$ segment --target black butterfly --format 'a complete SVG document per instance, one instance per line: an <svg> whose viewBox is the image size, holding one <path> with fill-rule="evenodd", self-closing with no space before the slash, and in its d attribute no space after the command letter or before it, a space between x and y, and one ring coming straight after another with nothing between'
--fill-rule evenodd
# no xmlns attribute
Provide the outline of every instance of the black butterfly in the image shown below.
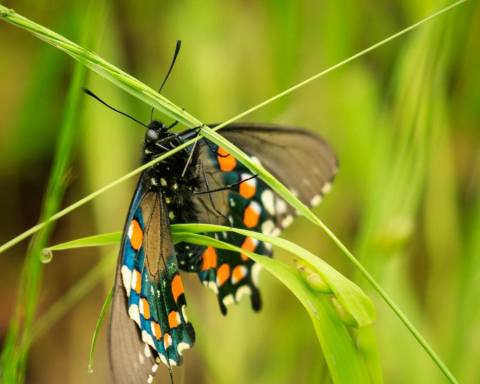
<svg viewBox="0 0 480 384"><path fill-rule="evenodd" d="M209 287L217 294L220 310L226 315L228 304L238 302L243 295L249 296L253 309L260 310L261 300L257 284L259 265L241 253L183 243L173 245L169 227L170 223L205 223L225 225L253 230L276 236L293 221L295 211L263 182L226 151L201 138L197 143L178 152L148 169L141 174L125 225L115 281L109 335L110 360L115 383L151 383L161 361L168 367L181 364L183 351L193 346L195 339L194 330L186 315L186 302L179 270L196 273L203 284ZM292 191L303 202L313 207L320 203L322 197L330 188L337 169L337 158L330 146L318 135L302 129L260 124L231 124L218 132L259 162ZM192 138L198 133L198 129L191 129L176 135L158 121L151 121L145 136L143 163L147 162ZM256 253L271 256L272 252L270 244L229 232L219 234L219 239Z"/></svg>

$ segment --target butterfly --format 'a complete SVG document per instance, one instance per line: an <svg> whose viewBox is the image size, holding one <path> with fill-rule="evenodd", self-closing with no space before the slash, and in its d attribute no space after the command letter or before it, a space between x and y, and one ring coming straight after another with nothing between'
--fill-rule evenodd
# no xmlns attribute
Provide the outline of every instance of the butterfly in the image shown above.
<svg viewBox="0 0 480 384"><path fill-rule="evenodd" d="M151 383L161 363L170 368L181 364L184 351L192 347L195 341L194 329L187 316L185 295L180 271L197 274L201 283L216 292L221 313L226 314L228 305L239 302L243 296L249 296L254 311L261 309L261 298L258 286L259 265L242 253L185 243L174 244L169 226L175 223L203 223L225 225L253 230L276 236L292 223L296 212L264 182L222 148L201 138L197 143L181 150L145 170L140 177L126 219L117 265L109 330L109 356L115 383ZM328 192L339 166L334 151L320 136L303 129L282 127L275 125L238 123L227 126L218 132L268 170L304 203L312 207L319 204L324 194ZM177 134L155 119L148 126L143 147L143 164L197 136L199 130L193 128ZM272 256L271 244L230 232L210 234L221 240L258 254Z"/></svg>

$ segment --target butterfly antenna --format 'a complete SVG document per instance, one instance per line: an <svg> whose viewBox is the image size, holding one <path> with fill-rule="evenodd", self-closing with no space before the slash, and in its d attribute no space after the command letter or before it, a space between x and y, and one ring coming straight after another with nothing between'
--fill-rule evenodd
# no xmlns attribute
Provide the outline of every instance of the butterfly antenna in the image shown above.
<svg viewBox="0 0 480 384"><path fill-rule="evenodd" d="M110 109L122 115L127 117L133 121L141 125L146 128L148 128L148 125L147 125L133 117L124 112L121 111L115 108L108 104L100 98L87 88L83 88L84 92L88 95L92 97Z"/></svg>
<svg viewBox="0 0 480 384"><path fill-rule="evenodd" d="M172 61L165 77L158 91L159 94L162 90L166 82L167 81L176 61L178 55L181 47L181 41L177 39L175 51L173 56ZM150 115L150 120L153 120L153 116L154 108L152 107Z"/></svg>

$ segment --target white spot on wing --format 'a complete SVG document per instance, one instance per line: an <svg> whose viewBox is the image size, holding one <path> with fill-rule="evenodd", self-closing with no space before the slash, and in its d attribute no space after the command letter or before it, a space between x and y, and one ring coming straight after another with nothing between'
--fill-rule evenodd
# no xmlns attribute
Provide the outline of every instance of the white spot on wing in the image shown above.
<svg viewBox="0 0 480 384"><path fill-rule="evenodd" d="M185 322L188 322L188 319L186 313L186 307L184 304L181 309L183 318Z"/></svg>
<svg viewBox="0 0 480 384"><path fill-rule="evenodd" d="M259 274L262 268L258 263L255 263L252 267L252 280L255 285L258 285L259 278Z"/></svg>
<svg viewBox="0 0 480 384"><path fill-rule="evenodd" d="M144 330L142 330L142 340L156 350L156 348L152 338L150 334L149 334Z"/></svg>
<svg viewBox="0 0 480 384"><path fill-rule="evenodd" d="M135 288L137 284L137 278L138 274L136 270L134 270L132 271L131 282L131 288Z"/></svg>
<svg viewBox="0 0 480 384"><path fill-rule="evenodd" d="M133 319L140 327L140 318L138 305L134 304L131 304L128 310L129 315L131 319Z"/></svg>
<svg viewBox="0 0 480 384"><path fill-rule="evenodd" d="M157 364L153 364L155 365L152 365L151 371L154 373L158 370L159 365Z"/></svg>
<svg viewBox="0 0 480 384"><path fill-rule="evenodd" d="M293 222L293 216L291 215L286 216L284 219L283 219L281 223L282 227L286 228L287 227Z"/></svg>
<svg viewBox="0 0 480 384"><path fill-rule="evenodd" d="M127 296L131 295L130 294L131 288L132 271L125 265L124 264L121 268L121 273L122 277L123 285L126 291Z"/></svg>
<svg viewBox="0 0 480 384"><path fill-rule="evenodd" d="M275 214L274 197L273 193L271 190L267 189L262 193L261 198L262 203L266 210L270 215L274 215Z"/></svg>
<svg viewBox="0 0 480 384"><path fill-rule="evenodd" d="M162 354L159 355L159 356L162 363L168 366L168 363L166 357Z"/></svg>
<svg viewBox="0 0 480 384"><path fill-rule="evenodd" d="M226 306L234 303L234 298L232 294L230 294L228 295L223 298L223 302Z"/></svg>
<svg viewBox="0 0 480 384"><path fill-rule="evenodd" d="M213 281L208 281L207 283L207 287L211 289L215 294L218 294L218 288L215 282Z"/></svg>
<svg viewBox="0 0 480 384"><path fill-rule="evenodd" d="M262 232L267 235L270 235L275 228L275 226L272 220L266 220L262 225Z"/></svg>
<svg viewBox="0 0 480 384"><path fill-rule="evenodd" d="M276 201L275 207L277 215L278 214L282 214L286 212L287 210L287 205L285 201L283 199L277 198Z"/></svg>
<svg viewBox="0 0 480 384"><path fill-rule="evenodd" d="M251 290L249 286L245 285L241 287L236 291L236 293L235 297L237 302L240 301L240 300L243 296L248 295L251 293Z"/></svg>
<svg viewBox="0 0 480 384"><path fill-rule="evenodd" d="M180 342L177 347L177 351L179 355L182 355L184 350L186 350L190 348L190 346L189 344L184 342Z"/></svg>
<svg viewBox="0 0 480 384"><path fill-rule="evenodd" d="M322 193L325 194L329 192L330 192L332 185L330 182L328 182L323 186L322 191Z"/></svg>
<svg viewBox="0 0 480 384"><path fill-rule="evenodd" d="M316 205L320 204L321 200L321 195L316 195L311 199L310 204L312 206L318 206Z"/></svg>
<svg viewBox="0 0 480 384"><path fill-rule="evenodd" d="M147 346L149 345L145 345L144 354L147 358L150 357L151 357L151 352L149 347Z"/></svg>

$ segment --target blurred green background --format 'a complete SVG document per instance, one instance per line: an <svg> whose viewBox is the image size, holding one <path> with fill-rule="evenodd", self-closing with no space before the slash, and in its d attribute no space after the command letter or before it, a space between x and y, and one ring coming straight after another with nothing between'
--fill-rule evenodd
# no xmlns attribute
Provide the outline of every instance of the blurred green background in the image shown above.
<svg viewBox="0 0 480 384"><path fill-rule="evenodd" d="M480 383L480 312L477 305L480 288L480 6L474 0L247 117L247 121L269 122L306 127L326 136L338 153L341 168L333 189L318 210L319 215L365 265L411 319L461 382ZM88 27L94 31L94 51L156 89L169 65L177 38L183 41L183 49L163 94L204 122L220 122L407 26L448 4L443 1L273 1L203 1L161 2L151 0L140 2L114 1ZM194 275L186 278L189 314L197 332L197 346L186 354L185 368L179 372L178 383L329 383L316 336L304 309L286 289L265 273L260 278L265 308L255 315L246 300L222 317L213 293L201 287ZM31 35L5 23L0 23L0 244L37 223L75 61ZM108 383L105 331L101 333L93 373L87 374L89 343L100 308L113 280L116 247L59 253L44 268L38 313L44 313L102 260L107 260L86 283L87 289L72 309L40 334L33 344L27 365L27 383ZM76 120L73 161L64 180L68 188L62 206L73 202L135 168L139 163L143 131L138 126L83 95ZM385 383L440 383L445 381L435 366L391 312L356 273L335 246L316 228L300 218L284 235L316 253L368 290L378 306L376 329ZM51 244L97 233L121 230L136 180L129 180L58 222ZM15 1L3 4L79 43L87 8L84 1ZM0 256L0 335L3 340L16 302L18 284L28 242L23 243ZM115 106L147 122L149 108L96 75L88 74L88 87ZM277 252L276 256L287 260L289 256Z"/></svg>

